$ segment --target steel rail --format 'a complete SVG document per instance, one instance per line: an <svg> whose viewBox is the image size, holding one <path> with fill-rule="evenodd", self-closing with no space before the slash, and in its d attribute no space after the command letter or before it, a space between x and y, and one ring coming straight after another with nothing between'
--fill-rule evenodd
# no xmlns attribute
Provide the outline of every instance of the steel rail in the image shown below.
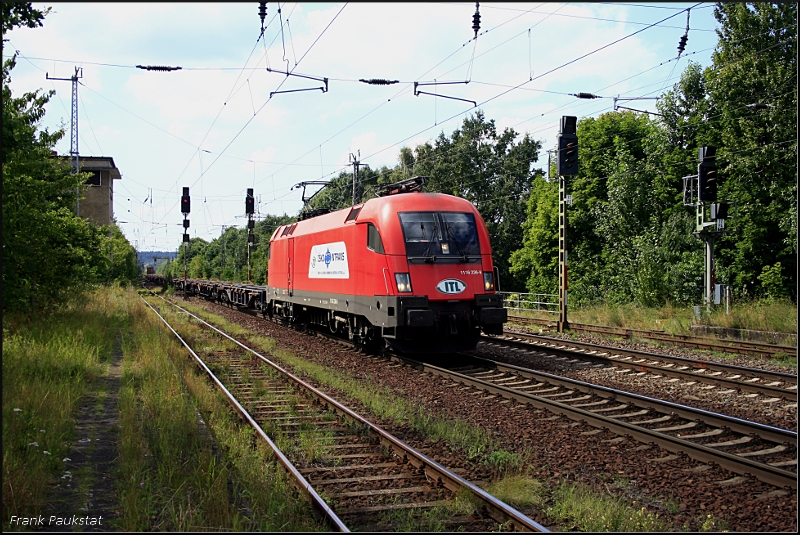
<svg viewBox="0 0 800 535"><path fill-rule="evenodd" d="M750 474L767 483L781 487L797 488L797 474L793 472L731 453L719 450L659 431L624 421L513 388L496 384L462 373L404 357L395 356L391 358L407 363L420 370L437 375L507 398L530 404L557 414L561 414L571 419L584 421L595 427L605 428L622 435L628 435L644 443L654 442L672 453L684 453L699 461L716 464L735 473L745 475ZM471 358L484 362L483 367L512 371L522 376L531 378L606 398L628 403L691 420L700 420L708 424L748 435L756 434L767 441L797 446L797 433L787 430L695 408L566 378L482 359L464 354L463 359Z"/></svg>
<svg viewBox="0 0 800 535"><path fill-rule="evenodd" d="M413 448L373 423L369 421L290 372L189 311L178 305L167 301L168 303L189 315L252 354L268 365L300 386L334 411L370 428L378 436L381 443L391 448L398 456L416 467L425 471L426 475L454 492L465 488L484 505L494 519L502 523L510 522L516 530L542 532L549 532L549 530L507 504L482 490Z"/></svg>
<svg viewBox="0 0 800 535"><path fill-rule="evenodd" d="M779 467L754 461L746 457L715 449L664 433L598 414L549 399L491 383L459 373L398 356L392 358L411 364L431 373L451 378L455 377L461 382L501 396L532 404L558 414L563 414L573 419L584 420L596 427L603 427L623 435L628 435L643 442L654 442L674 453L690 452L690 456L700 461L716 464L735 473L753 476L772 485L795 488L797 484L797 474ZM573 383L572 388L581 382L589 393L598 394L606 390L606 398L619 400L623 396L638 397L642 406L650 403L649 408L663 411L664 406L670 407L669 414L703 421L709 425L716 417L726 420L717 426L744 434L756 434L768 441L792 445L796 451L797 433L787 430L664 401L615 390L600 386L555 376L542 372L533 372L519 368L524 372L551 378L551 382ZM695 419L688 416L683 410L694 411ZM748 424L760 429L757 433L752 427L748 429ZM705 419L696 417L705 413ZM469 358L477 358L470 355L463 355ZM514 368L509 365L499 365Z"/></svg>
<svg viewBox="0 0 800 535"><path fill-rule="evenodd" d="M523 333L513 333L507 332L501 337L481 336L481 341L531 350L545 348L549 351L561 353L574 357L607 363L643 372L656 373L683 379L688 379L789 400L797 402L797 375L687 358L574 341ZM788 386L752 383L754 378L783 383ZM657 360L686 367L686 369L672 368L658 365ZM733 377L724 377L704 374L706 370L729 374ZM612 357L615 354L641 359L635 362ZM509 337L532 340L534 342L524 342L511 339ZM749 379L733 378L738 375L748 375ZM646 364L643 360L653 361Z"/></svg>
<svg viewBox="0 0 800 535"><path fill-rule="evenodd" d="M267 443L281 464L294 479L295 486L308 495L314 505L323 515L333 528L341 532L350 532L349 528L343 522L320 496L312 486L269 437L257 422L222 383L191 347L175 330L159 312L142 297L140 296L145 303L164 323L188 351L240 415L244 419L254 428L259 437Z"/></svg>
<svg viewBox="0 0 800 535"><path fill-rule="evenodd" d="M691 348L707 350L714 350L731 353L756 355L761 356L782 353L790 356L797 357L797 347L727 339L717 339L687 335L678 335L654 331L575 323L570 322L569 330L580 332L588 332L609 335L624 336L627 340L635 337L660 341ZM553 320L509 315L509 322L554 327Z"/></svg>

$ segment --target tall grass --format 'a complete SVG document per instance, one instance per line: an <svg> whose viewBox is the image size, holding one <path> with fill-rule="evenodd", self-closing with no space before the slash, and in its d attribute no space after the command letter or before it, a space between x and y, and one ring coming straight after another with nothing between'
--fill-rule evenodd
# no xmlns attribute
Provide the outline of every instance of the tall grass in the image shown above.
<svg viewBox="0 0 800 535"><path fill-rule="evenodd" d="M111 357L121 341L123 353L123 379L119 397L119 442L116 490L118 517L111 526L125 530L282 530L309 531L319 528L306 504L294 498L285 479L265 450L253 449L251 433L239 425L214 390L196 373L171 334L131 289L105 287L67 303L59 309L33 315L6 315L3 319L2 377L3 391L3 525L13 516L30 517L47 514L49 490L63 469L74 435L74 418L86 395L109 395L95 379L106 374ZM199 423L198 412L182 384L173 362L200 397L200 409L212 415L205 428ZM79 469L91 481L94 468L90 466ZM212 435L221 438L219 451L214 450Z"/></svg>
<svg viewBox="0 0 800 535"><path fill-rule="evenodd" d="M747 303L736 304L730 308L730 314L726 314L725 307L717 308L709 318L709 324L718 325L732 328L761 330L766 331L788 333L797 333L797 305L788 300L764 300Z"/></svg>
<svg viewBox="0 0 800 535"><path fill-rule="evenodd" d="M551 497L553 504L547 508L546 513L564 524L564 529L568 531L575 530L585 532L663 532L669 529L670 523L653 513L648 513L645 507L634 507L617 498L598 493L585 486L567 483L562 483L553 493Z"/></svg>
<svg viewBox="0 0 800 535"><path fill-rule="evenodd" d="M81 397L89 391L93 379L103 374L112 354L115 338L127 322L123 293L119 288L105 288L69 301L59 309L31 315L5 315L3 321L2 376L3 466L3 522L13 516L35 516L43 511L48 485L63 468L63 460L73 439L74 417Z"/></svg>
<svg viewBox="0 0 800 535"><path fill-rule="evenodd" d="M124 437L120 454L124 482L121 491L126 510L120 524L123 529L134 531L146 530L195 531L200 529L274 531L312 531L320 529L306 502L297 499L286 477L279 469L269 449L257 442L253 429L239 423L229 406L206 378L156 316L142 305L145 316L137 320L137 330L126 352L131 358L127 360L123 375L125 402L122 409L130 436ZM196 326L188 323L185 314L170 315L170 322L179 326L182 336L192 338L200 334ZM198 415L202 414L205 424L201 426ZM219 448L215 453L211 436Z"/></svg>
<svg viewBox="0 0 800 535"><path fill-rule="evenodd" d="M287 351L277 348L273 339L257 335L214 314L201 307L186 304L187 309L227 332L234 332L245 336L264 352L287 364L295 373L312 377L321 383L344 392L350 397L359 401L377 415L399 424L406 424L417 430L432 441L444 440L453 447L461 447L469 458L482 460L499 446L497 440L484 430L461 420L456 420L433 414L419 404L415 404L372 382L356 379L323 365L310 362Z"/></svg>
<svg viewBox="0 0 800 535"><path fill-rule="evenodd" d="M273 349L271 354L294 368L295 373L305 374L328 386L343 392L349 397L357 400L379 417L388 419L396 424L408 424L432 441L443 440L453 447L461 447L469 458L482 458L497 447L497 440L486 431L461 420L433 414L421 405L413 403L395 394L389 389L378 385L373 382L353 378L343 373L298 357L288 351ZM250 338L257 344L263 343L263 339L257 336Z"/></svg>
<svg viewBox="0 0 800 535"><path fill-rule="evenodd" d="M641 307L631 304L600 304L569 310L569 320L576 323L585 323L635 329L660 330L675 334L689 334L691 325L697 323L693 307L676 307L670 304L657 308ZM716 306L709 315L702 306L701 322L709 325L787 333L797 333L797 305L787 300L762 300L760 301L745 301L733 304L728 312L725 306Z"/></svg>

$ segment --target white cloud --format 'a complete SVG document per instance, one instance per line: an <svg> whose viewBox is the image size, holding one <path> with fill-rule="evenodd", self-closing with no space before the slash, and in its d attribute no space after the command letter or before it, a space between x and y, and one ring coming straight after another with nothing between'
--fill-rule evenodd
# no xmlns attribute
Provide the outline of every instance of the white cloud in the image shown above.
<svg viewBox="0 0 800 535"><path fill-rule="evenodd" d="M180 217L175 207L182 184L209 198L206 208L195 215L191 234L209 224L235 224L242 203L238 193L251 186L274 202L265 209L280 212L299 208L299 193L288 188L301 181L326 177L349 165L349 155L360 149L362 161L374 167L396 165L401 146L413 148L444 133L448 137L475 109L467 102L413 94L413 81L473 80L471 84L426 86L429 91L479 102L487 120L495 119L499 132L507 125L552 145L561 115L594 116L612 108L612 100L581 101L566 93L593 92L608 96L640 96L662 88L673 65L677 76L686 63L671 63L643 75L634 76L673 56L685 14L670 21L672 28L652 28L502 95L508 88L540 75L644 27L633 23L604 21L600 18L650 23L668 15L664 11L625 5L583 4L482 3L481 35L471 43L474 4L374 3L326 4L281 4L281 21L290 21L281 35L275 4L269 2L265 38L257 42L261 25L255 3L139 3L58 3L39 29L18 28L9 33L9 50L17 49L32 60L20 59L11 77L14 94L55 87L59 93L49 103L43 125L53 129L62 121L69 130L70 83L45 81L45 76L70 77L75 67L83 67L80 133L82 152L99 145L127 176L145 185L126 184L132 190L153 188L157 198L148 219L169 222L169 227L137 227L140 244L180 243ZM713 47L715 36L699 31L716 27L711 10L693 10L690 47ZM297 74L329 78L329 92L316 90L279 94L270 99L270 91L321 87L322 81L265 72L265 65L284 70L287 66ZM183 72L146 72L129 67L137 65L183 65ZM373 86L357 82L362 78L385 78L402 82L391 86ZM69 134L56 147L62 152L69 152ZM245 159L270 161L255 167Z"/></svg>
<svg viewBox="0 0 800 535"><path fill-rule="evenodd" d="M243 163L241 167L241 171L252 173L254 168L254 161L256 173L263 170L268 167L265 163L274 161L274 158L277 153L277 149L271 145L262 149L251 152L249 159L253 161Z"/></svg>

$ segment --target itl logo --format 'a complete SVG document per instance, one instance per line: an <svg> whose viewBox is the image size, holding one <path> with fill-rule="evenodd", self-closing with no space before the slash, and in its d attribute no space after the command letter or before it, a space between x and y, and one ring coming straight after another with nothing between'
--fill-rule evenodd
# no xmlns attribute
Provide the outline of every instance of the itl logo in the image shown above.
<svg viewBox="0 0 800 535"><path fill-rule="evenodd" d="M437 284L436 288L439 292L447 294L457 294L463 292L466 288L467 284L462 281L457 279L446 279L441 281Z"/></svg>

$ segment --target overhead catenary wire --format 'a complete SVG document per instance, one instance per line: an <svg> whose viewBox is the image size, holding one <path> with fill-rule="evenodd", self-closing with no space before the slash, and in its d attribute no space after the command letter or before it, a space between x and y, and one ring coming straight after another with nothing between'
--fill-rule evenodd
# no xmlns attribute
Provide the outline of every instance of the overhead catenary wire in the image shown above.
<svg viewBox="0 0 800 535"><path fill-rule="evenodd" d="M370 115L386 104L404 93L408 91L409 88L404 88L387 100L383 102L378 106L372 110L367 113L363 116L335 134L323 143L326 143L346 130L357 123L364 118ZM429 69L418 78L422 78L429 73L438 66L451 57L468 43L464 43L461 47L441 61ZM483 55L491 51L508 42L514 38L509 39L487 51L482 54ZM531 29L537 26L543 22L548 18L546 17L529 28ZM400 142L401 143L410 139L415 136L412 136ZM308 154L308 152L299 157L298 160ZM534 79L531 77L529 77L529 81L532 81ZM560 6L556 11L557 11L564 6ZM524 14L533 10L529 10L522 14ZM438 120L434 126L438 126ZM396 142L392 147L397 145ZM514 86L517 88L520 86ZM551 12L548 16L552 14ZM659 24L658 22L654 24ZM427 130L426 128L423 132Z"/></svg>
<svg viewBox="0 0 800 535"><path fill-rule="evenodd" d="M86 120L88 124L93 137L98 148L99 154L103 153L102 147L101 147L93 128L82 97L82 93L78 94L81 104L81 109ZM83 85L81 82L77 82L80 83Z"/></svg>
<svg viewBox="0 0 800 535"><path fill-rule="evenodd" d="M225 158L234 157L226 153L224 156ZM530 88L525 87L520 89L524 90L528 90ZM304 165L304 164L297 162L299 163L293 164L296 165ZM266 43L267 39L266 41L265 39L265 45ZM274 174L273 175L274 177Z"/></svg>
<svg viewBox="0 0 800 535"><path fill-rule="evenodd" d="M672 18L682 13L678 12L646 27L638 30L614 41L549 70L531 79L525 81L492 97L481 102L479 105L483 105L500 97L532 81L543 77L594 54L611 46L640 33L654 26ZM365 160L388 149L415 137L425 132L438 125L433 125L426 128L372 154L364 158ZM459 112L442 122L447 122L467 112Z"/></svg>
<svg viewBox="0 0 800 535"><path fill-rule="evenodd" d="M264 107L271 101L271 97L264 102L264 103L236 134L217 157L211 163L200 176L190 187L194 186L211 167L218 161L220 157L230 146L246 128ZM346 2L306 51L297 63L298 65L305 56L316 44L322 36L341 13L347 5ZM284 84L286 79L285 79L279 84L278 89ZM168 212L163 216L166 217L170 213Z"/></svg>

